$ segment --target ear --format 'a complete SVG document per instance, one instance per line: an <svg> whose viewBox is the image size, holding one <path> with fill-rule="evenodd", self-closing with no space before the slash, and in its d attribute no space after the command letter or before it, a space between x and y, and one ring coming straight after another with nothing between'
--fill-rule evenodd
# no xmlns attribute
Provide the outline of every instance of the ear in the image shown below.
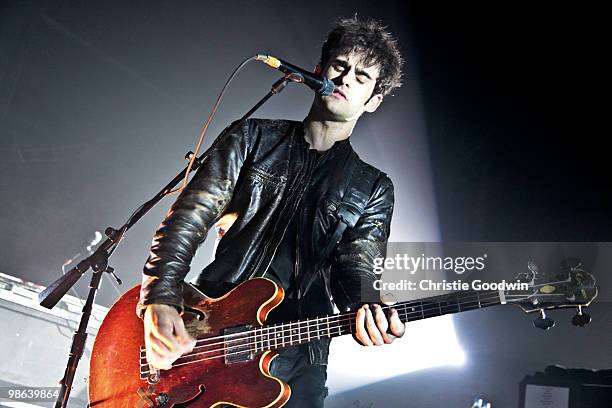
<svg viewBox="0 0 612 408"><path fill-rule="evenodd" d="M321 68L320 64L317 63L315 67L314 68L314 73L318 75L321 73Z"/></svg>
<svg viewBox="0 0 612 408"><path fill-rule="evenodd" d="M383 98L383 94L374 94L370 99L365 105L364 107L364 111L371 113L375 111L379 107L382 102Z"/></svg>

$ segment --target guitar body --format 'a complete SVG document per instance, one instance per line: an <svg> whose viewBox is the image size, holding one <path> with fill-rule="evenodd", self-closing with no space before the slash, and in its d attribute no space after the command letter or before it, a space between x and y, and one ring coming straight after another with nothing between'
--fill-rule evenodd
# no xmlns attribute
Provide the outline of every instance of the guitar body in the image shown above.
<svg viewBox="0 0 612 408"><path fill-rule="evenodd" d="M136 286L124 294L111 308L99 329L92 352L89 382L89 407L109 408L160 407L210 407L228 404L240 407L281 407L288 401L291 392L289 386L269 373L270 363L278 355L270 351L260 352L245 361L227 362L223 349L213 349L200 354L181 358L186 364L176 364L169 370L157 370L157 377L146 379L149 369L144 358L144 333L143 322L136 314L136 308L139 297L140 286ZM268 313L283 300L283 289L268 279L256 278L243 283L221 298L209 299L190 285L184 286L184 298L186 309L183 319L190 334L199 340L223 335L225 328L247 325L259 327L264 323ZM220 344L224 341L211 339L207 344Z"/></svg>
<svg viewBox="0 0 612 408"><path fill-rule="evenodd" d="M195 349L177 359L169 370L154 370L147 363L144 348L144 323L135 315L141 287L134 287L122 296L109 311L99 329L93 348L90 366L89 393L90 407L105 408L185 407L204 408L226 405L248 408L280 408L290 399L291 388L279 379L271 376L269 370L272 360L278 355L272 351L282 347L302 344L325 337L330 338L354 332L356 313L351 311L336 315L316 317L262 327L270 311L282 302L285 293L273 281L263 278L255 278L241 284L219 299L210 299L190 285L185 285L183 293L185 312L182 317L187 330L197 341ZM394 304L401 321L406 322L507 303L519 305L525 312L539 312L544 316L544 309L555 309L565 307L579 307L579 312L571 321L578 326L585 326L591 318L580 309L588 306L599 293L595 277L582 269L579 260L568 259L562 263L563 271L549 281L536 277L536 268L530 268L531 274L521 273L516 278L518 289L483 291L465 291ZM551 327L551 318L541 318L535 323L536 327L547 329Z"/></svg>

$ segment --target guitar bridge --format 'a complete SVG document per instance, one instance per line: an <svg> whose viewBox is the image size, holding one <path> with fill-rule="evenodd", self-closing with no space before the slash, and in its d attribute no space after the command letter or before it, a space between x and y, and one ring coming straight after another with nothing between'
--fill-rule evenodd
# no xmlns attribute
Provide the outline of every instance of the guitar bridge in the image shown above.
<svg viewBox="0 0 612 408"><path fill-rule="evenodd" d="M223 330L224 338L223 346L225 363L228 364L250 361L254 358L254 342L250 332L253 327L250 325L244 325L227 328Z"/></svg>

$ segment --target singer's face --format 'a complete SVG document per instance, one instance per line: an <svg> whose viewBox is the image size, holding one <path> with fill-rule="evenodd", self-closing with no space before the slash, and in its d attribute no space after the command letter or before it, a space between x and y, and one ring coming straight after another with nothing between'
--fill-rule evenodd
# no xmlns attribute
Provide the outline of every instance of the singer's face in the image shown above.
<svg viewBox="0 0 612 408"><path fill-rule="evenodd" d="M316 96L314 104L328 120L349 122L355 121L365 112L374 112L382 101L382 94L372 95L379 73L378 65L370 66L365 66L358 53L350 53L345 55L339 55L331 59L323 69L321 73L334 82L336 89L331 96Z"/></svg>

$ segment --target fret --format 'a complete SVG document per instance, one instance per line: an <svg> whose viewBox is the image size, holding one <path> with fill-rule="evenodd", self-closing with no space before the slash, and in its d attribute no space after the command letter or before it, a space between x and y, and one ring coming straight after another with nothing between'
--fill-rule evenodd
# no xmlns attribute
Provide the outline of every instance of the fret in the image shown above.
<svg viewBox="0 0 612 408"><path fill-rule="evenodd" d="M313 319L307 319L307 341L310 342L311 340L311 335L313 338L312 334L313 330L312 329L312 325Z"/></svg>
<svg viewBox="0 0 612 408"><path fill-rule="evenodd" d="M464 296L464 299L460 302L461 307L460 307L459 311L464 311L476 309L478 308L477 300L474 298L474 294L470 293L466 296Z"/></svg>
<svg viewBox="0 0 612 408"><path fill-rule="evenodd" d="M298 322L298 326L297 330L298 334L298 343L301 344L305 342L305 340L302 340L302 335L303 333L301 329L302 322Z"/></svg>
<svg viewBox="0 0 612 408"><path fill-rule="evenodd" d="M285 337L284 332L285 328L283 327L286 325L282 324L280 325L281 331L281 343L283 348L285 345Z"/></svg>
<svg viewBox="0 0 612 408"><path fill-rule="evenodd" d="M260 330L261 342L261 349L263 352L266 348L265 343L265 337L264 330L266 330L263 326Z"/></svg>
<svg viewBox="0 0 612 408"><path fill-rule="evenodd" d="M415 306L410 306L409 308L407 304L405 307L405 311L406 321L418 320L422 318L419 315ZM421 310L421 314L424 316Z"/></svg>
<svg viewBox="0 0 612 408"><path fill-rule="evenodd" d="M400 306L403 307L400 309L397 307L394 308L398 311L399 318L400 316L400 321L406 322L408 320L407 311L407 305L404 304Z"/></svg>
<svg viewBox="0 0 612 408"><path fill-rule="evenodd" d="M247 344L250 350L256 353L277 348L282 348L316 340L326 337L330 338L356 332L356 312L348 312L342 314L311 318L254 328L246 334L249 340ZM401 321L406 322L455 313L481 308L500 303L499 297L491 297L491 293L471 291L463 293L451 293L424 299L398 303L394 307L397 311ZM496 292L492 294L499 296Z"/></svg>
<svg viewBox="0 0 612 408"><path fill-rule="evenodd" d="M262 327L261 330L261 336L262 348L261 346L262 351L266 349L265 342L267 336L264 333L264 329L266 334L268 332L268 328L264 327Z"/></svg>
<svg viewBox="0 0 612 408"><path fill-rule="evenodd" d="M422 309L424 318L435 317L440 315L438 310L436 310L435 304L432 302L421 302L422 304Z"/></svg>
<svg viewBox="0 0 612 408"><path fill-rule="evenodd" d="M273 348L272 340L273 340L272 330L273 326L269 326L267 330L267 338L269 350Z"/></svg>
<svg viewBox="0 0 612 408"><path fill-rule="evenodd" d="M292 344L295 343L300 344L301 342L301 337L299 328L300 324L300 320L296 322L291 324L291 326L295 325L296 327L291 329L292 333L291 333L290 337L292 340Z"/></svg>
<svg viewBox="0 0 612 408"><path fill-rule="evenodd" d="M442 302L443 304L441 309L441 314L455 313L459 311L458 304L457 302L451 299L451 297L447 297L445 298L447 299Z"/></svg>
<svg viewBox="0 0 612 408"><path fill-rule="evenodd" d="M273 327L272 325L272 329L275 331L272 333L272 336L274 340L274 348L276 348L278 347L277 343L276 330L276 325L274 325Z"/></svg>
<svg viewBox="0 0 612 408"><path fill-rule="evenodd" d="M272 344L273 336L271 332L270 328L268 328L267 333L268 349L272 349L273 348Z"/></svg>

